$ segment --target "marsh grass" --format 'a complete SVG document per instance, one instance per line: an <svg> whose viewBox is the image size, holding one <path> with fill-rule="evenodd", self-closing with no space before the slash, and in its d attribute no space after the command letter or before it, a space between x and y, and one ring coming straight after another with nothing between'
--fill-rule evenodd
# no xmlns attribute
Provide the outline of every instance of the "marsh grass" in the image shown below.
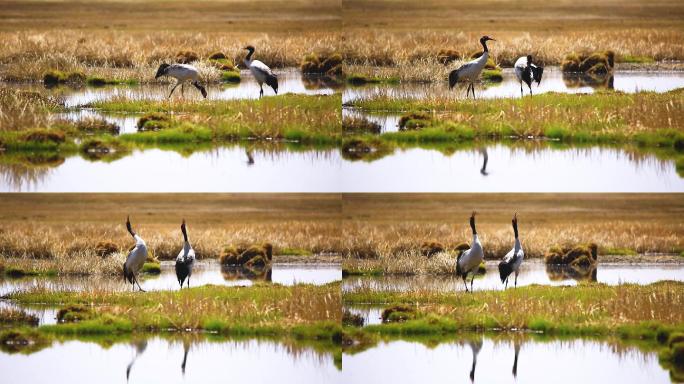
<svg viewBox="0 0 684 384"><path fill-rule="evenodd" d="M57 292L41 289L11 294L9 298L25 304L38 302L63 306L86 305L94 306L98 309L81 321L41 327L45 331L58 334L122 333L157 330L203 330L228 335L274 335L289 334L302 338L332 338L340 332L341 312L341 297L339 282L321 286L297 285L289 287L267 284L255 284L250 287L233 287L203 286L176 292L152 292L137 294L93 291L86 293Z"/></svg>
<svg viewBox="0 0 684 384"><path fill-rule="evenodd" d="M655 339L661 329L670 333L675 328L680 328L684 319L683 300L684 283L667 281L642 286L631 284L612 286L601 284L581 284L575 287L552 287L535 285L502 291L477 291L473 293L449 294L426 291L402 292L378 292L363 288L344 293L343 300L346 305L356 303L390 305L407 304L416 306L416 320L398 324L366 327L369 331L383 333L440 333L462 330L527 329L546 333L579 335L586 334L604 335L613 334L626 337L647 337Z"/></svg>
<svg viewBox="0 0 684 384"><path fill-rule="evenodd" d="M33 326L37 326L40 320L34 315L26 313L25 311L11 308L2 308L0 311L0 322L4 327L8 326L25 325Z"/></svg>

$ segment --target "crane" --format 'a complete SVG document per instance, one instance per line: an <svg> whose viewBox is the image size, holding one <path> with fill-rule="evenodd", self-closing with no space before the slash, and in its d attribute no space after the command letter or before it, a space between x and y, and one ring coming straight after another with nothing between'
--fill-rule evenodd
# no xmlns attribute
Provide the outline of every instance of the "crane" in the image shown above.
<svg viewBox="0 0 684 384"><path fill-rule="evenodd" d="M243 48L248 51L248 53L244 60L245 65L250 71L260 86L260 97L264 95L263 87L264 82L273 89L276 95L278 92L278 81L277 77L269 67L261 61L251 59L256 49L250 45Z"/></svg>
<svg viewBox="0 0 684 384"><path fill-rule="evenodd" d="M451 90L459 81L464 81L469 83L466 93L467 98L470 90L472 90L473 98L475 98L474 83L479 77L486 64L489 57L489 52L486 43L488 41L497 41L487 36L480 37L480 42L483 47L483 53L476 59L466 63L457 69L450 72L449 77L449 85Z"/></svg>
<svg viewBox="0 0 684 384"><path fill-rule="evenodd" d="M199 82L199 73L196 67L188 64L170 64L162 63L159 67L155 76L155 79L164 76L172 77L176 79L176 83L171 90L168 96L168 99L179 85L181 85L181 91L183 94L183 89L184 83L188 81L199 90L205 99L207 96L207 91Z"/></svg>

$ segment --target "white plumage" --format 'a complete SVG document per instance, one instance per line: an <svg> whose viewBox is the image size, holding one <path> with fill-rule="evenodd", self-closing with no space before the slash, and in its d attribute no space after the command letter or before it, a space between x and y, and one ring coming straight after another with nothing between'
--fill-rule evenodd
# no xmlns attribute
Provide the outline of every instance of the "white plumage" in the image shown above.
<svg viewBox="0 0 684 384"><path fill-rule="evenodd" d="M194 66L186 64L173 64L169 65L164 63L160 65L154 79L156 79L162 76L167 76L175 78L177 81L171 90L168 97L170 98L172 94L179 85L181 85L181 92L183 93L184 82L189 82L201 92L204 98L208 97L206 90L199 82L199 72Z"/></svg>
<svg viewBox="0 0 684 384"><path fill-rule="evenodd" d="M255 49L253 46L248 46L243 48L249 52L243 61L245 65L250 71L260 86L260 97L263 96L263 84L265 83L273 89L276 94L278 93L278 84L277 77L269 67L261 61L252 59Z"/></svg>
<svg viewBox="0 0 684 384"><path fill-rule="evenodd" d="M480 57L464 64L457 69L450 72L449 77L449 85L451 89L459 82L469 82L466 97L471 89L475 99L474 86L474 82L478 80L480 75L486 64L489 57L489 52L486 43L488 40L496 41L488 36L484 36L479 40L483 47L483 52Z"/></svg>
<svg viewBox="0 0 684 384"><path fill-rule="evenodd" d="M144 240L133 231L129 218L127 216L127 221L126 223L127 229L136 242L133 248L131 249L123 266L123 271L124 279L133 285L133 291L137 283L139 290L143 291L138 281L137 276L139 272L142 268L147 258L148 251Z"/></svg>
<svg viewBox="0 0 684 384"><path fill-rule="evenodd" d="M531 96L532 94L531 84L534 80L539 84L541 80L543 72L543 68L536 65L532 63L532 55L520 57L515 63L514 68L516 76L520 83L521 89L521 97L523 94L523 82L528 86Z"/></svg>
<svg viewBox="0 0 684 384"><path fill-rule="evenodd" d="M181 226L181 230L184 237L184 242L183 247L176 258L175 269L179 284L182 288L184 282L187 277L188 285L189 288L189 282L195 260L195 252L189 242L187 233L185 220L183 219Z"/></svg>
<svg viewBox="0 0 684 384"><path fill-rule="evenodd" d="M524 252L519 239L517 223L517 214L514 214L512 221L512 227L513 225L515 239L513 248L507 253L499 264L499 269L501 281L507 285L508 279L511 273L515 273L515 285L517 288L517 278L519 273L519 269L524 259Z"/></svg>
<svg viewBox="0 0 684 384"><path fill-rule="evenodd" d="M470 218L470 225L472 230L473 238L470 249L464 251L458 256L456 264L456 274L463 279L466 290L467 292L468 290L466 279L468 273L472 273L471 284L471 289L472 291L474 277L476 275L480 265L484 259L484 254L483 249L478 237L475 224L475 212L473 212Z"/></svg>

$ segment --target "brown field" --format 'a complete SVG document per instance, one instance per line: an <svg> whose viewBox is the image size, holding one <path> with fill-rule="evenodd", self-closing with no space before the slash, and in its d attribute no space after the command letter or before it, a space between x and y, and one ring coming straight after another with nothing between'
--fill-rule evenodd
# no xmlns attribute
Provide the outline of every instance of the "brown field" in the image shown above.
<svg viewBox="0 0 684 384"><path fill-rule="evenodd" d="M486 0L475 2L460 0L430 0L418 2L405 0L344 0L343 5L343 31L345 38L343 53L349 65L347 72L399 77L404 80L445 80L447 72L458 64L445 66L437 62L437 54L442 49L451 49L465 56L481 50L478 40L481 35L488 35L498 40L489 44L492 56L500 65L509 66L520 56L532 53L543 65L559 64L565 55L574 51L581 52L611 49L616 52L618 61L625 61L625 56L644 56L658 61L684 60L684 3L670 0L550 1L537 0L523 1Z"/></svg>
<svg viewBox="0 0 684 384"><path fill-rule="evenodd" d="M298 66L306 54L316 51L337 50L341 23L340 2L335 0L265 1L161 1L157 0L80 2L76 1L0 1L0 40L4 41L0 48L0 80L39 80L46 70L83 71L86 75L122 79L132 79L142 82L151 81L160 61L172 61L178 51L191 50L204 59L215 52L221 51L236 62L244 57L243 47L250 43L257 48L256 56L273 67ZM208 65L199 65L203 76L210 78L218 76Z"/></svg>
<svg viewBox="0 0 684 384"><path fill-rule="evenodd" d="M680 219L684 213L684 196L675 194L357 194L344 196L343 205L344 224L343 241L347 258L346 267L401 273L438 273L450 268L455 254L441 254L429 259L420 255L420 245L426 241L436 241L451 249L461 242L470 242L472 237L468 223L470 211L478 211L477 225L486 258L501 258L513 246L513 233L510 222L513 213L518 212L521 241L527 257L541 257L551 246L592 242L599 244L599 255L615 253L625 249L642 253L679 253L684 247L684 222Z"/></svg>
<svg viewBox="0 0 684 384"><path fill-rule="evenodd" d="M553 245L596 242L601 256L628 250L643 255L634 261L648 261L651 253L678 253L684 250L684 196L675 194L335 194L7 194L0 199L0 261L27 269L52 270L62 273L116 273L132 241L124 226L126 215L130 214L133 225L159 260L174 258L181 244L180 220L187 219L190 239L200 258L217 258L226 245L271 242L277 255L287 248L343 254L347 263L374 265L396 273L410 267L413 271L432 271L449 262L449 256L434 257L430 262L418 253L424 241L437 241L449 248L471 239L468 218L472 209L478 212L478 229L488 258L500 258L511 248L513 240L510 219L514 211L519 215L521 240L528 257L540 257ZM96 254L96 245L103 241L114 242L121 251L113 256L102 258Z"/></svg>

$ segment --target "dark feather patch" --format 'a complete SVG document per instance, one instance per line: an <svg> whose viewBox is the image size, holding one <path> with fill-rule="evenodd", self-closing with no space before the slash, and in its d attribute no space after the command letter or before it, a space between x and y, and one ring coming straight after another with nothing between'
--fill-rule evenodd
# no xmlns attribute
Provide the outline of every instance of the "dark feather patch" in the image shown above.
<svg viewBox="0 0 684 384"><path fill-rule="evenodd" d="M457 84L459 76L458 75L458 70L454 70L450 72L449 77L449 85L450 89L451 89Z"/></svg>
<svg viewBox="0 0 684 384"><path fill-rule="evenodd" d="M266 76L266 84L272 88L275 92L277 95L278 89L278 83L277 76L271 74Z"/></svg>

